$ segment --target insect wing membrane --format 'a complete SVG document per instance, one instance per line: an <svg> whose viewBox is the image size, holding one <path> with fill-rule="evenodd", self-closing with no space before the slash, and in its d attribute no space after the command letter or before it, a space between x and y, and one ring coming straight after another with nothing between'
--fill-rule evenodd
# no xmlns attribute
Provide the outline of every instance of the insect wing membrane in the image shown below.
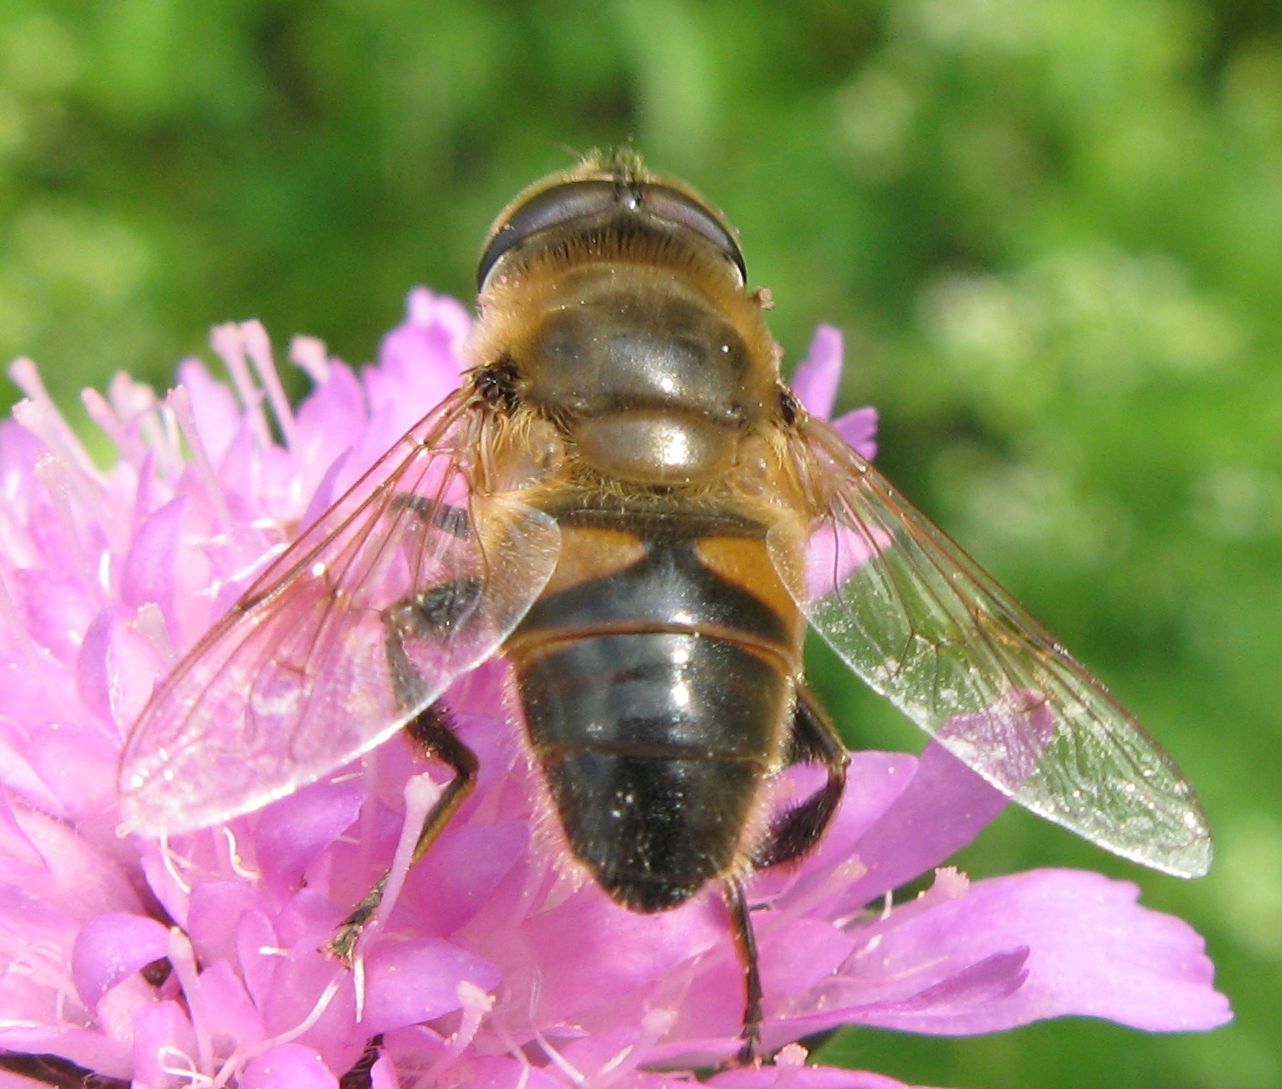
<svg viewBox="0 0 1282 1089"><path fill-rule="evenodd" d="M121 763L121 809L128 829L147 834L171 833L207 826L254 809L326 774L387 738L463 673L491 655L528 609L555 567L560 534L550 517L510 498L472 497L467 459L485 440L486 423L455 394L416 425L278 559L158 688L130 735ZM437 622L394 626L388 620L405 601L435 601L423 614Z"/></svg>
<svg viewBox="0 0 1282 1089"><path fill-rule="evenodd" d="M1211 843L1205 817L1189 782L1134 718L1003 589L925 516L900 497L892 486L823 422L808 420L795 452L799 473L823 513L812 526L805 571L796 571L798 550L781 537L770 540L772 558L811 624L855 673L993 785L1029 809L1122 856L1179 876L1199 876L1210 866Z"/></svg>

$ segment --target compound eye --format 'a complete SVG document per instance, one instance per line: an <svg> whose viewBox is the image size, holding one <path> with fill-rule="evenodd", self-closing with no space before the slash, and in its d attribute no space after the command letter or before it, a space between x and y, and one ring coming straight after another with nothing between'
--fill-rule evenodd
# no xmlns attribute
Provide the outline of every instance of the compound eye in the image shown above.
<svg viewBox="0 0 1282 1089"><path fill-rule="evenodd" d="M538 233L577 220L592 218L611 211L615 203L618 186L614 181L594 179L565 182L540 191L519 207L495 232L482 256L478 270L478 290L482 289L490 271L500 258Z"/></svg>
<svg viewBox="0 0 1282 1089"><path fill-rule="evenodd" d="M741 283L746 282L746 268L742 253L731 231L703 204L688 194L661 184L651 183L644 186L641 194L645 211L656 218L682 227L699 235L712 244L738 269Z"/></svg>
<svg viewBox="0 0 1282 1089"><path fill-rule="evenodd" d="M729 228L694 196L662 184L609 178L595 178L562 182L539 191L518 207L494 232L482 256L478 269L478 290L482 290L491 271L503 256L544 231L575 225L605 227L627 219L656 221L697 235L712 245L738 269L741 284L747 280L743 256Z"/></svg>

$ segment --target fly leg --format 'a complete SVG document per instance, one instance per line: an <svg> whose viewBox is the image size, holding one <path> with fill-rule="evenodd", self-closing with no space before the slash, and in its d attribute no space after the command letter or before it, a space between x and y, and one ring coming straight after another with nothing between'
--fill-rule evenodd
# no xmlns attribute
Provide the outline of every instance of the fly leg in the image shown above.
<svg viewBox="0 0 1282 1089"><path fill-rule="evenodd" d="M799 688L793 714L788 764L819 763L827 768L827 782L807 800L774 818L762 843L757 846L752 856L753 868L762 869L800 858L818 842L835 812L844 788L848 755L839 735L814 697L807 689Z"/></svg>
<svg viewBox="0 0 1282 1089"><path fill-rule="evenodd" d="M446 710L439 703L428 707L407 724L406 729L412 741L418 745L426 756L438 758L456 773L425 817L413 850L410 866L421 860L471 792L475 784L478 763L473 752L454 735ZM345 963L351 963L357 940L382 901L390 874L390 868L381 875L370 890L342 922L337 933L327 946L327 951Z"/></svg>
<svg viewBox="0 0 1282 1089"><path fill-rule="evenodd" d="M734 876L724 879L722 892L744 977L745 1001L741 1032L742 1045L736 1059L737 1065L749 1065L756 1061L761 1040L762 1002L763 993L760 976L758 953L750 913L740 880Z"/></svg>
<svg viewBox="0 0 1282 1089"><path fill-rule="evenodd" d="M463 623L476 607L480 585L473 579L464 579L429 589L392 607L383 615L387 632L386 651L395 693L400 704L408 708L421 704L425 686L405 649L405 639L444 627L452 627ZM410 740L429 758L439 759L455 773L424 819L411 858L411 865L420 861L473 790L479 765L474 753L456 737L447 708L438 700L411 718L405 728ZM391 871L385 871L341 924L326 948L332 955L350 965L357 940L382 901Z"/></svg>
<svg viewBox="0 0 1282 1089"><path fill-rule="evenodd" d="M380 1057L384 1036L380 1033L369 1040L363 1053L351 1068L339 1078L338 1089L373 1089L372 1068Z"/></svg>
<svg viewBox="0 0 1282 1089"><path fill-rule="evenodd" d="M760 869L790 861L803 856L819 840L835 812L844 787L848 757L840 738L813 696L806 689L798 689L789 742L788 764L821 763L827 768L827 782L806 801L775 818L765 838L750 857L754 868ZM729 877L723 884L723 895L744 977L745 1001L741 1033L742 1045L736 1060L741 1066L753 1063L758 1057L761 1042L762 992L757 948L749 910L739 878Z"/></svg>
<svg viewBox="0 0 1282 1089"><path fill-rule="evenodd" d="M470 517L466 509L414 493L403 493L393 497L392 504L394 508L408 511L418 518L424 526L442 531L460 540L465 540L470 536L472 527Z"/></svg>

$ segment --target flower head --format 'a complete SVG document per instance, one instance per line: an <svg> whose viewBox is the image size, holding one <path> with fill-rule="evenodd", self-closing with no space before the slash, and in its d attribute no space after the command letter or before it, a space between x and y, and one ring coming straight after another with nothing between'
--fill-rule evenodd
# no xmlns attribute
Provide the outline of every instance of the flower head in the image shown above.
<svg viewBox="0 0 1282 1089"><path fill-rule="evenodd" d="M292 537L457 381L470 319L459 304L414 291L407 320L384 340L378 364L358 372L304 339L291 352L316 386L295 412L285 400L265 333L253 323L214 332L230 385L193 360L180 368L181 385L162 399L122 375L83 403L117 451L108 467L98 467L49 400L31 363L14 365L27 398L1 428L0 669L0 1050L0 1085L21 1085L46 1063L143 1086L325 1087L350 1086L663 1086L689 1083L691 1069L719 1064L738 1049L743 980L719 897L709 893L665 914L641 916L619 908L558 856L527 755L505 705L503 662L485 663L449 692L458 732L481 762L477 789L422 862L407 866L415 833L447 777L395 739L345 771L217 829L157 841L117 834L116 769L122 741L156 683ZM749 884L765 991L765 1046L781 1050L776 1065L721 1072L711 1083L735 1089L775 1086L893 1086L880 1075L810 1069L795 1040L848 1022L940 1034L981 1033L1067 1013L1096 1016L1155 1031L1214 1027L1229 1017L1197 935L1181 921L1139 908L1136 888L1089 873L1046 870L975 882L944 868L918 899L889 907L892 890L941 864L999 812L1005 800L936 744L920 755L854 753L845 798L823 843L797 866L756 875ZM390 863L389 893L350 970L322 951L336 927ZM842 355L836 332L821 329L797 377L797 394L813 413L830 412ZM869 457L876 415L861 409L836 424ZM778 788L807 790L807 769L797 769Z"/></svg>

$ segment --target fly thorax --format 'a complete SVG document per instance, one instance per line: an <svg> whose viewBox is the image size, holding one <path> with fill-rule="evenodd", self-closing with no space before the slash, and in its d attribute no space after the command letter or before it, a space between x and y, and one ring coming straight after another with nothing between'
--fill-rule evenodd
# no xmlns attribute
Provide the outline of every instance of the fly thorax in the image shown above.
<svg viewBox="0 0 1282 1089"><path fill-rule="evenodd" d="M647 484L669 484L715 480L736 463L742 438L761 417L773 386L773 375L755 363L740 331L697 292L669 270L641 267L599 267L596 275L562 285L523 350L520 362L528 381L527 400L535 410L558 423L579 458L605 477Z"/></svg>

